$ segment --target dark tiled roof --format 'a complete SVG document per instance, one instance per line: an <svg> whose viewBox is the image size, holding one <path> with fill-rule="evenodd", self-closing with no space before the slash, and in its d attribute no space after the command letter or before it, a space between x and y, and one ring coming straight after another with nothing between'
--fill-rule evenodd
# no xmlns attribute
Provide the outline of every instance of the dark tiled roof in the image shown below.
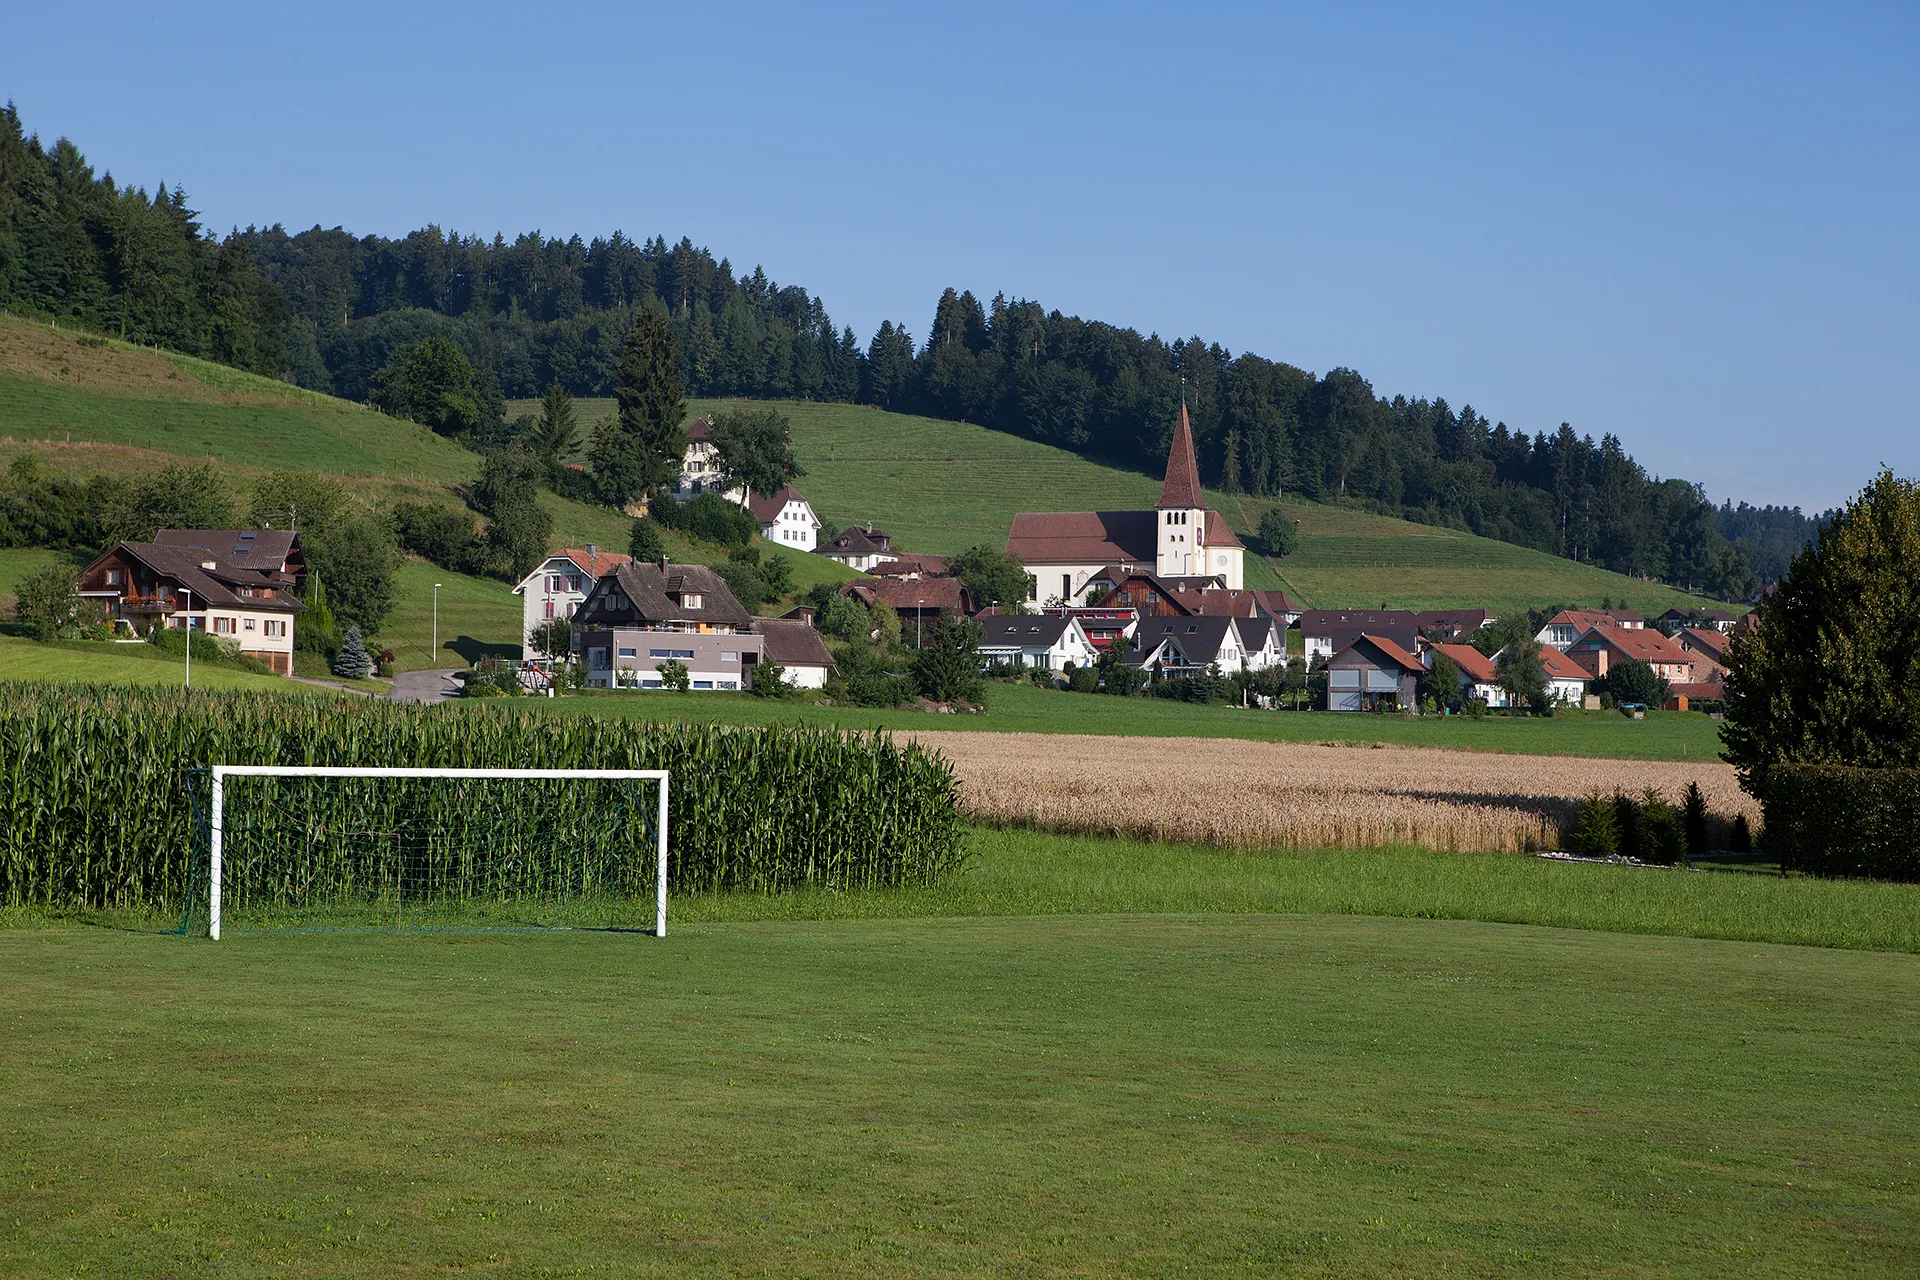
<svg viewBox="0 0 1920 1280"><path fill-rule="evenodd" d="M806 502L805 497L787 483L772 495L764 497L749 491L747 508L762 525L773 523L790 501Z"/></svg>
<svg viewBox="0 0 1920 1280"><path fill-rule="evenodd" d="M1052 647L1073 623L1070 617L1047 615L1010 615L989 617L982 620L985 634L983 644L992 647L1029 646Z"/></svg>
<svg viewBox="0 0 1920 1280"><path fill-rule="evenodd" d="M1408 632L1416 630L1416 615L1408 611L1396 610L1314 610L1301 613L1299 625L1304 635L1313 636L1330 635L1342 630L1351 630L1358 634L1364 632L1381 633Z"/></svg>
<svg viewBox="0 0 1920 1280"><path fill-rule="evenodd" d="M1268 615L1280 617L1301 612L1298 606L1284 591L1274 590L1257 590L1252 593L1259 607Z"/></svg>
<svg viewBox="0 0 1920 1280"><path fill-rule="evenodd" d="M1422 633L1441 633L1453 637L1468 635L1484 626L1493 616L1486 609L1425 610L1415 614L1415 628Z"/></svg>
<svg viewBox="0 0 1920 1280"><path fill-rule="evenodd" d="M844 531L834 539L816 548L817 552L828 555L853 555L890 554L890 537L884 531L868 529L857 526Z"/></svg>
<svg viewBox="0 0 1920 1280"><path fill-rule="evenodd" d="M210 553L191 546L122 541L106 555L119 554L138 561L156 574L171 579L190 592L194 601L213 606L288 612L301 612L305 606L266 574L256 570L205 570L201 560L214 558ZM241 589L250 589L261 593L250 597L240 595Z"/></svg>
<svg viewBox="0 0 1920 1280"><path fill-rule="evenodd" d="M939 578L912 580L870 577L858 579L843 586L841 592L868 603L878 600L898 610L907 609L951 610L961 614L971 613L971 596L959 579Z"/></svg>
<svg viewBox="0 0 1920 1280"><path fill-rule="evenodd" d="M725 623L739 625L754 621L717 572L707 566L670 564L663 570L660 564L650 562L622 564L600 579L579 613L583 621L616 625L629 622L644 626L673 621ZM610 609L606 601L610 587L617 587L631 603L623 610ZM690 593L701 596L701 606L693 609L678 601Z"/></svg>
<svg viewBox="0 0 1920 1280"><path fill-rule="evenodd" d="M805 620L763 619L756 624L765 638L764 650L766 660L786 665L834 666L834 659L817 631Z"/></svg>
<svg viewBox="0 0 1920 1280"><path fill-rule="evenodd" d="M195 560L214 559L219 569L239 569L270 573L282 572L295 547L298 535L293 530L167 529L158 531L152 544L196 552Z"/></svg>
<svg viewBox="0 0 1920 1280"><path fill-rule="evenodd" d="M1203 507L1203 502L1191 429L1187 408L1183 400L1172 440L1162 489L1156 506L1160 509L1188 509Z"/></svg>
<svg viewBox="0 0 1920 1280"><path fill-rule="evenodd" d="M1201 617L1143 618L1136 631L1136 665L1142 665L1151 660L1154 651L1168 640L1174 641L1188 664L1202 666L1214 662L1229 633L1239 620L1223 616Z"/></svg>

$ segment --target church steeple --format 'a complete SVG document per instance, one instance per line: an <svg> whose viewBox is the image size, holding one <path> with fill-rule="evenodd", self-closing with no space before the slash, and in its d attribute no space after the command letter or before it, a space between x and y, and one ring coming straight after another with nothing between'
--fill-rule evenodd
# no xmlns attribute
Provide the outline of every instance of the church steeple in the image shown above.
<svg viewBox="0 0 1920 1280"><path fill-rule="evenodd" d="M1157 505L1160 510L1176 509L1190 510L1203 508L1196 457L1187 407L1183 398L1168 458L1163 486Z"/></svg>

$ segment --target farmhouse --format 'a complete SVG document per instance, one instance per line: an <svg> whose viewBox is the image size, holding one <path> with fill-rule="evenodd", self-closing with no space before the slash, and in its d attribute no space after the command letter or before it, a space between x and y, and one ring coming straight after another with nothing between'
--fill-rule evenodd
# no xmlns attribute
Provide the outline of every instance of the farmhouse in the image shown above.
<svg viewBox="0 0 1920 1280"><path fill-rule="evenodd" d="M871 608L875 603L885 603L895 611L902 624L903 637L914 634L916 625L922 628L936 620L945 611L961 616L970 616L974 610L971 594L961 580L944 578L920 579L864 578L845 584L840 592Z"/></svg>
<svg viewBox="0 0 1920 1280"><path fill-rule="evenodd" d="M1094 576L1115 567L1122 573L1144 570L1164 579L1218 578L1222 587L1237 591L1243 587L1244 548L1222 516L1204 506L1188 413L1183 402L1172 441L1162 490L1155 510L1016 514L1006 545L1006 553L1021 560L1035 579L1035 597L1027 603L1089 604L1088 587Z"/></svg>
<svg viewBox="0 0 1920 1280"><path fill-rule="evenodd" d="M889 535L869 525L863 527L855 526L844 531L816 549L816 553L863 573L869 572L882 562L894 559L895 555L891 548Z"/></svg>
<svg viewBox="0 0 1920 1280"><path fill-rule="evenodd" d="M1416 707L1417 680L1426 670L1425 664L1393 639L1362 633L1331 656L1327 662L1329 711L1368 711L1384 708L1411 709Z"/></svg>
<svg viewBox="0 0 1920 1280"><path fill-rule="evenodd" d="M292 593L305 567L296 533L278 530L162 530L152 543L123 541L91 562L82 573L80 594L105 606L114 622L133 631L158 626L199 630L236 644L242 653L258 659L279 675L292 675L294 617L305 608Z"/></svg>
<svg viewBox="0 0 1920 1280"><path fill-rule="evenodd" d="M1436 654L1452 660L1461 673L1461 695L1468 700L1478 700L1493 708L1508 706L1508 693L1498 682L1498 671L1495 661L1470 645L1449 643L1435 643L1427 646L1422 656L1430 670Z"/></svg>
<svg viewBox="0 0 1920 1280"><path fill-rule="evenodd" d="M978 653L985 662L1004 662L1013 666L1061 672L1069 662L1083 668L1098 661L1099 653L1074 617L1057 615L1011 615L983 617L984 637Z"/></svg>
<svg viewBox="0 0 1920 1280"><path fill-rule="evenodd" d="M1723 635L1730 633L1741 616L1719 608L1699 607L1689 609L1671 608L1654 620L1657 628L1671 637L1677 637L1683 630L1694 629L1712 630Z"/></svg>
<svg viewBox="0 0 1920 1280"><path fill-rule="evenodd" d="M797 688L822 689L835 661L821 637L807 619L761 619L755 623L764 638L762 664L777 663L783 668L787 683Z"/></svg>
<svg viewBox="0 0 1920 1280"><path fill-rule="evenodd" d="M585 657L589 687L662 688L661 665L674 660L688 668L693 690L738 690L747 687L764 650L764 637L754 630L755 619L742 607L717 572L705 566L675 565L663 558L659 563L622 563L598 580L575 614L576 647Z"/></svg>
<svg viewBox="0 0 1920 1280"><path fill-rule="evenodd" d="M1299 615L1283 592L1228 588L1220 574L1196 577L1164 577L1147 570L1127 570L1111 565L1091 576L1083 588L1087 603L1100 608L1133 608L1145 616L1281 617L1283 625Z"/></svg>
<svg viewBox="0 0 1920 1280"><path fill-rule="evenodd" d="M788 484L769 497L748 492L744 505L759 523L761 536L765 539L796 550L811 551L815 549L820 522L806 498Z"/></svg>
<svg viewBox="0 0 1920 1280"><path fill-rule="evenodd" d="M1383 610L1312 610L1301 613L1299 619L1305 655L1310 663L1316 659L1327 659L1363 634L1389 640L1402 650L1410 652L1416 647L1418 636L1415 614L1409 611Z"/></svg>
<svg viewBox="0 0 1920 1280"><path fill-rule="evenodd" d="M601 552L596 544L589 544L583 549L562 549L513 587L513 593L523 597L523 643L531 644L534 630L545 622L555 619L570 619L596 582L618 565L630 563L632 557L622 554Z"/></svg>

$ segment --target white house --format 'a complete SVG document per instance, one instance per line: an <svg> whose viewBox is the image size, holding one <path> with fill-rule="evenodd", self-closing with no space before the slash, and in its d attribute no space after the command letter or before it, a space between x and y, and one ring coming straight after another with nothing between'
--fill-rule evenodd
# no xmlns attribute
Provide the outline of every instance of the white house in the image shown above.
<svg viewBox="0 0 1920 1280"><path fill-rule="evenodd" d="M1285 661L1284 631L1277 631L1271 618L1151 615L1140 619L1128 663L1147 669L1158 666L1163 674L1174 675L1218 666L1222 674L1230 674L1245 666L1250 670L1260 670Z"/></svg>
<svg viewBox="0 0 1920 1280"><path fill-rule="evenodd" d="M631 563L631 556L601 552L595 544L589 544L583 549L564 549L554 554L513 588L513 593L523 596L523 643L530 645L534 629L551 619L571 619L580 604L592 590L597 580L618 565Z"/></svg>
<svg viewBox="0 0 1920 1280"><path fill-rule="evenodd" d="M1056 615L1007 615L982 618L985 637L978 651L982 660L1007 662L1017 666L1061 672L1069 661L1081 668L1098 663L1099 651L1088 638L1076 617Z"/></svg>
<svg viewBox="0 0 1920 1280"><path fill-rule="evenodd" d="M1493 708L1506 707L1509 701L1507 692L1498 682L1498 673L1495 661L1469 645L1450 643L1431 643L1420 655L1430 670L1437 654L1451 659L1462 674L1462 695L1469 700L1478 700Z"/></svg>
<svg viewBox="0 0 1920 1280"><path fill-rule="evenodd" d="M1091 604L1088 589L1104 570L1147 571L1165 579L1218 578L1224 588L1238 592L1244 585L1244 547L1219 513L1205 508L1188 414L1183 403L1172 441L1162 490L1154 511L1017 513L1006 544L1006 554L1018 557L1030 572L1035 594L1028 604Z"/></svg>
<svg viewBox="0 0 1920 1280"><path fill-rule="evenodd" d="M1314 610L1302 612L1298 620L1303 639L1303 650L1307 661L1327 660L1363 635L1389 640L1400 650L1412 651L1418 643L1417 615L1410 611L1380 609L1376 610Z"/></svg>
<svg viewBox="0 0 1920 1280"><path fill-rule="evenodd" d="M890 543L890 535L869 525L849 527L831 540L816 548L816 553L864 574L881 563L895 559Z"/></svg>
<svg viewBox="0 0 1920 1280"><path fill-rule="evenodd" d="M764 663L777 663L783 668L785 681L795 688L822 689L835 662L820 635L807 619L760 619L755 624L764 637Z"/></svg>
<svg viewBox="0 0 1920 1280"><path fill-rule="evenodd" d="M711 416L697 419L687 425L685 432L689 442L672 495L675 499L683 502L703 493L716 492L736 503L743 504L747 495L744 487L729 483L726 474L719 466L717 452L710 439Z"/></svg>
<svg viewBox="0 0 1920 1280"><path fill-rule="evenodd" d="M1564 610L1556 614L1535 636L1537 642L1563 652L1597 626L1627 630L1641 630L1645 628L1645 617L1629 610L1616 609L1612 610Z"/></svg>
<svg viewBox="0 0 1920 1280"><path fill-rule="evenodd" d="M749 492L745 505L759 523L761 535L765 540L799 551L814 551L817 541L817 531L822 525L807 499L789 484L767 498Z"/></svg>
<svg viewBox="0 0 1920 1280"><path fill-rule="evenodd" d="M1543 668L1547 677L1550 696L1560 704L1576 708L1583 706L1591 675L1566 654L1554 646L1543 646L1541 652Z"/></svg>

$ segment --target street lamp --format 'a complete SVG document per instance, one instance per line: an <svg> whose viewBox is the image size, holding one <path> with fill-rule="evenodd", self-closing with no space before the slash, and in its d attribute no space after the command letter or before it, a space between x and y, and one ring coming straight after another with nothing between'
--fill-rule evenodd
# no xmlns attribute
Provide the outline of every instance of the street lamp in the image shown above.
<svg viewBox="0 0 1920 1280"><path fill-rule="evenodd" d="M922 626L924 599L916 599L916 651L923 647L922 640Z"/></svg>
<svg viewBox="0 0 1920 1280"><path fill-rule="evenodd" d="M179 592L186 597L185 615L183 619L183 627L186 643L185 684L189 690L191 685L191 590L183 587Z"/></svg>
<svg viewBox="0 0 1920 1280"><path fill-rule="evenodd" d="M436 582L433 586L433 642L432 651L434 660L438 661L437 620L437 593L441 588L442 584Z"/></svg>

